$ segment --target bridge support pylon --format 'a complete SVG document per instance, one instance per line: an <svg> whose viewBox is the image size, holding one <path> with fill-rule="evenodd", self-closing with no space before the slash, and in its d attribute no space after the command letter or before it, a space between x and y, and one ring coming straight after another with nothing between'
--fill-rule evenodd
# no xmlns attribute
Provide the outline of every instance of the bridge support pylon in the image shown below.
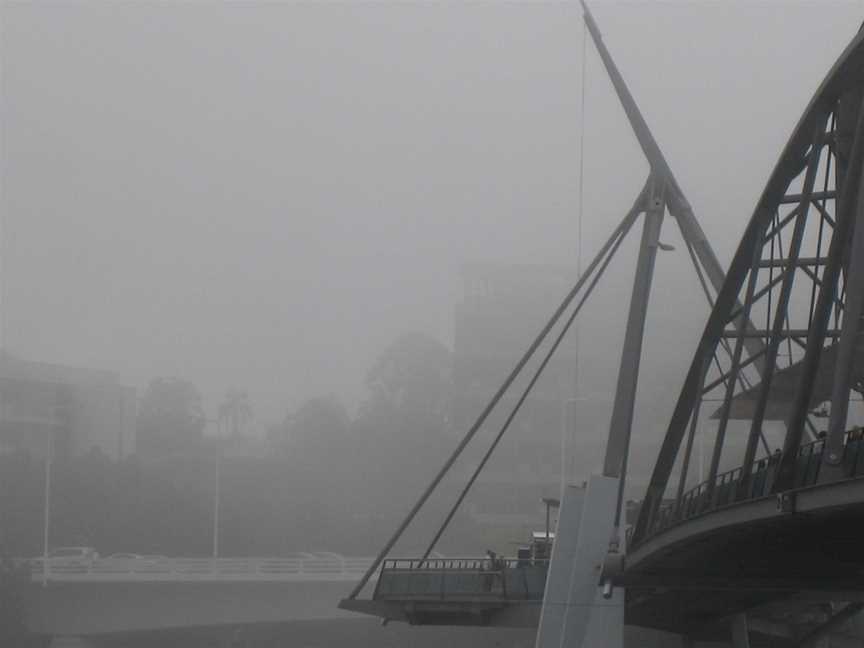
<svg viewBox="0 0 864 648"><path fill-rule="evenodd" d="M739 613L732 617L731 622L731 626L732 644L733 648L750 648L749 631L749 627L747 617L745 613Z"/></svg>
<svg viewBox="0 0 864 648"><path fill-rule="evenodd" d="M625 594L623 588L616 588L607 599L600 586L601 571L615 524L615 515L619 486L619 478L596 475L591 477L583 494L580 489L568 487L562 500L557 537L553 552L535 648L557 648L564 646L575 648L623 648L623 640Z"/></svg>

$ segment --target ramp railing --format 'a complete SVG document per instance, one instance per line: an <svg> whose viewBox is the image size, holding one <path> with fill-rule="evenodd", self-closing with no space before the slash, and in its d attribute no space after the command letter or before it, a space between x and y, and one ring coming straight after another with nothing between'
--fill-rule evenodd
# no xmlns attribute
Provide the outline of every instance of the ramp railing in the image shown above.
<svg viewBox="0 0 864 648"><path fill-rule="evenodd" d="M679 500L663 502L651 522L646 539L655 536L670 528L693 518L730 505L774 495L774 484L782 457L782 453L778 452L754 463L748 480L742 479L744 468L738 467L717 475L715 480L702 482L682 494ZM818 439L797 448L792 484L794 488L802 488L814 485L818 482L825 443L824 439ZM844 477L849 478L864 476L864 430L857 428L846 433L842 463Z"/></svg>
<svg viewBox="0 0 864 648"><path fill-rule="evenodd" d="M216 581L233 580L358 580L371 564L372 558L345 557L334 554L319 556L311 554L298 558L169 558L165 557L147 558L106 558L91 560L56 558L38 559L30 561L32 579L41 581L47 566L47 580L53 581L157 581L210 580Z"/></svg>
<svg viewBox="0 0 864 648"><path fill-rule="evenodd" d="M374 600L430 602L498 601L502 603L520 601L542 601L548 567L548 560L538 560L507 558L449 558L445 559L388 559L384 561L373 596Z"/></svg>

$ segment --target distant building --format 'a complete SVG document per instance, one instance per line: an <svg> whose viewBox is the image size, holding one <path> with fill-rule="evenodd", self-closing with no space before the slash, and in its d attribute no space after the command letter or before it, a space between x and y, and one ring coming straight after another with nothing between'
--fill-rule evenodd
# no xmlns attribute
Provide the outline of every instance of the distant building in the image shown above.
<svg viewBox="0 0 864 648"><path fill-rule="evenodd" d="M575 268L541 265L502 265L486 264L465 266L462 273L464 293L455 310L454 335L454 400L452 420L456 434L464 433L471 425L572 286L576 276ZM526 537L544 521L540 497L558 497L560 490L562 465L569 456L576 369L576 330L571 330L535 387L489 464L479 478L466 507L475 521L489 531L490 545L496 537L506 542ZM480 435L485 444L497 430L514 404L552 339L540 349L536 359L525 367L525 376L514 385Z"/></svg>
<svg viewBox="0 0 864 648"><path fill-rule="evenodd" d="M26 451L36 456L45 456L53 439L55 456L66 457L81 455L96 449L116 460L135 452L135 389L120 384L117 374L105 371L25 361L6 355L0 355L0 452Z"/></svg>

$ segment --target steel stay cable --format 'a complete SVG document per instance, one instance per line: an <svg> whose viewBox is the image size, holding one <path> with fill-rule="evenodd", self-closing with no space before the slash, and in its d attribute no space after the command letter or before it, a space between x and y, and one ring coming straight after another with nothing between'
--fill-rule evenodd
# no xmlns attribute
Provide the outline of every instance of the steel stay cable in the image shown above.
<svg viewBox="0 0 864 648"><path fill-rule="evenodd" d="M644 201L645 189L643 189L633 206L614 230L586 270L549 319L468 431L415 503L363 576L348 596L349 599L355 599L417 514L480 428L532 356L586 283L592 276L606 253L618 238L622 231L629 228L632 222L641 211L641 206Z"/></svg>
<svg viewBox="0 0 864 648"><path fill-rule="evenodd" d="M491 444L452 507L420 560L421 565L428 557L452 520L465 498L511 424L555 353L599 280L632 226L635 219L629 219L628 226L622 231L598 270L555 340L516 403Z"/></svg>
<svg viewBox="0 0 864 648"><path fill-rule="evenodd" d="M580 90L579 160L577 234L576 255L577 277L582 275L583 247L584 182L586 104L587 88L587 47L588 33L586 24L583 20L581 63ZM576 443L574 426L568 432L566 424L562 424L562 464L560 486L562 498L565 489L567 475L571 475L575 470L575 456L567 448L573 448ZM581 356L580 347L579 330L575 334L574 349L576 360L573 370L572 394L577 394L580 386L580 374L581 364L579 360Z"/></svg>

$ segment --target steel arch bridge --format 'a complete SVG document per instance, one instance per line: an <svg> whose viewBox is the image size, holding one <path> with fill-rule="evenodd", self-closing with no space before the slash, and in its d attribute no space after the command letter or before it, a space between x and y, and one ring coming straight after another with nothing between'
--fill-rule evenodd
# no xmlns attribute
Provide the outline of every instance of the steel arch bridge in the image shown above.
<svg viewBox="0 0 864 648"><path fill-rule="evenodd" d="M758 202L718 293L679 396L636 521L630 532L628 553L618 582L628 585L627 617L631 622L688 633L729 614L790 596L849 601L864 600L864 549L860 542L864 526L864 435L849 422L862 420L861 396L864 391L864 194L861 190L864 154L864 32L859 32L827 75L799 121ZM717 427L706 480L692 488L686 487L700 414L710 401ZM765 430L771 427L782 429L780 443L770 444ZM756 328L741 327L740 322L750 320Z"/></svg>

